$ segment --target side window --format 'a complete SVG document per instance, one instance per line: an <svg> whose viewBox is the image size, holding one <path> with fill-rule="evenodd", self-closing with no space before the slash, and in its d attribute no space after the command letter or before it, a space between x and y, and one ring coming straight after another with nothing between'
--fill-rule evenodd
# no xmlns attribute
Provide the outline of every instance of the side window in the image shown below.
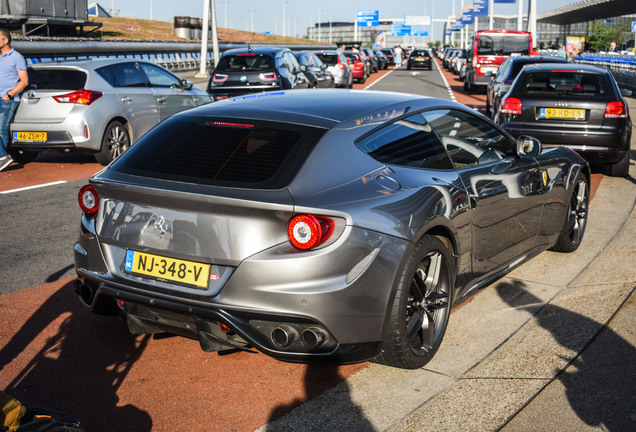
<svg viewBox="0 0 636 432"><path fill-rule="evenodd" d="M298 62L293 54L287 51L284 55L291 71L295 71L294 70L298 71L300 70L300 66Z"/></svg>
<svg viewBox="0 0 636 432"><path fill-rule="evenodd" d="M139 63L139 66L143 72L146 76L151 86L156 87L170 87L174 85L178 87L181 85L179 79L166 71L157 67L156 66L144 63Z"/></svg>
<svg viewBox="0 0 636 432"><path fill-rule="evenodd" d="M103 67L96 70L99 75L108 82L111 86L116 87L115 75L114 75L112 66L106 66L108 67ZM30 75L29 77L29 82L33 82Z"/></svg>
<svg viewBox="0 0 636 432"><path fill-rule="evenodd" d="M112 66L112 70L115 80L115 87L146 87L146 82L134 63L122 63L120 64L116 64Z"/></svg>
<svg viewBox="0 0 636 432"><path fill-rule="evenodd" d="M454 164L459 167L491 162L514 155L516 150L516 144L491 124L467 112L449 109L424 112L423 115L440 138L442 143L448 152Z"/></svg>
<svg viewBox="0 0 636 432"><path fill-rule="evenodd" d="M381 163L399 165L418 168L441 169L451 169L453 165L444 148L430 126L419 113L406 118L398 120L362 139L356 143L360 149Z"/></svg>

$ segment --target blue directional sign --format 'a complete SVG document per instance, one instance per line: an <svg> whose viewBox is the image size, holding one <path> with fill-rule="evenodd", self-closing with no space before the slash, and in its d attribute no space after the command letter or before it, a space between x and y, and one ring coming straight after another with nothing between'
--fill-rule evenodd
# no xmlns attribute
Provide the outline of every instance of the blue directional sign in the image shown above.
<svg viewBox="0 0 636 432"><path fill-rule="evenodd" d="M474 22L474 17L472 13L472 10L465 10L464 9L463 14L461 19L463 24L466 25L473 24Z"/></svg>
<svg viewBox="0 0 636 432"><path fill-rule="evenodd" d="M416 31L411 35L416 36L429 36L429 32L427 31Z"/></svg>
<svg viewBox="0 0 636 432"><path fill-rule="evenodd" d="M397 24L392 24L391 29L392 36L410 36L411 34L412 27L410 26L403 25Z"/></svg>
<svg viewBox="0 0 636 432"><path fill-rule="evenodd" d="M485 17L489 15L489 7L488 0L473 0L473 16L476 17Z"/></svg>
<svg viewBox="0 0 636 432"><path fill-rule="evenodd" d="M636 32L636 21L632 21L631 29L633 29L630 31L635 32Z"/></svg>
<svg viewBox="0 0 636 432"><path fill-rule="evenodd" d="M357 22L358 26L363 27L374 27L379 26L379 10L357 10Z"/></svg>
<svg viewBox="0 0 636 432"><path fill-rule="evenodd" d="M494 0L494 3L500 3L515 4L516 2L516 0Z"/></svg>

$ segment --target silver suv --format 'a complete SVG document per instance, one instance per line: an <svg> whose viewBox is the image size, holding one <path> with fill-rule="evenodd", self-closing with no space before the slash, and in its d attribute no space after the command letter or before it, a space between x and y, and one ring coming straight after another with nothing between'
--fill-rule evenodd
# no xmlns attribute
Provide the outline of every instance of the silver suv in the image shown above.
<svg viewBox="0 0 636 432"><path fill-rule="evenodd" d="M104 166L109 163L160 121L177 112L196 106L211 102L209 95L189 82L152 63L123 59L94 59L77 61L49 62L31 65L28 69L30 87L23 95L11 128L10 152L15 161L25 163L33 160L40 151L51 150L86 150L94 152L96 160Z"/></svg>

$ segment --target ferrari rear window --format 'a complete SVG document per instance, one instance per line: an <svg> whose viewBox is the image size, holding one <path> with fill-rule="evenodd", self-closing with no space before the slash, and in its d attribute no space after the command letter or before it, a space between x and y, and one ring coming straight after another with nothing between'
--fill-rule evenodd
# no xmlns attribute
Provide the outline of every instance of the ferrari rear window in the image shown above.
<svg viewBox="0 0 636 432"><path fill-rule="evenodd" d="M174 117L157 125L111 166L114 170L140 176L193 183L223 186L265 189L279 189L287 186L324 132L322 129L269 122L258 122L240 119L184 117Z"/></svg>

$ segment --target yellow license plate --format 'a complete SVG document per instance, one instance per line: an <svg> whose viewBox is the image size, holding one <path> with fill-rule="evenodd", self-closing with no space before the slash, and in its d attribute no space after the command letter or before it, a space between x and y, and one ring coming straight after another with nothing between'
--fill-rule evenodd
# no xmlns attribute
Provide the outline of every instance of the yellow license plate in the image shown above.
<svg viewBox="0 0 636 432"><path fill-rule="evenodd" d="M124 267L127 272L150 276L163 280L178 282L203 288L207 288L210 275L210 265L196 262L177 259L130 250L127 250L125 265Z"/></svg>
<svg viewBox="0 0 636 432"><path fill-rule="evenodd" d="M576 109L554 108L542 108L542 117L547 118L572 119L582 120L585 119L585 109Z"/></svg>
<svg viewBox="0 0 636 432"><path fill-rule="evenodd" d="M41 142L45 142L47 139L47 132L14 132L14 141L20 141Z"/></svg>

